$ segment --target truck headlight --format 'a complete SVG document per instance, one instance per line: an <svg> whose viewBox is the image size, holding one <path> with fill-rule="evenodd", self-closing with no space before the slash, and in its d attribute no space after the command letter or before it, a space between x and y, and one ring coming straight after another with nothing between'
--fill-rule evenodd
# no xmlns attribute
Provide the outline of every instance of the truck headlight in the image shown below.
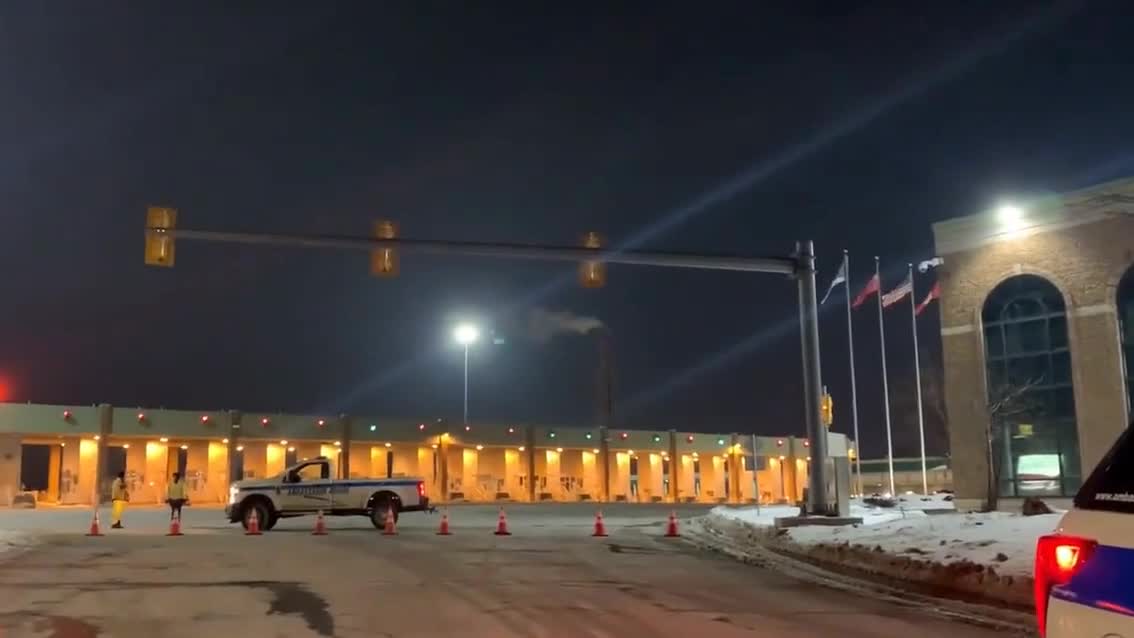
<svg viewBox="0 0 1134 638"><path fill-rule="evenodd" d="M235 485L231 485L229 489L229 495L228 504L235 504L237 495L240 489Z"/></svg>

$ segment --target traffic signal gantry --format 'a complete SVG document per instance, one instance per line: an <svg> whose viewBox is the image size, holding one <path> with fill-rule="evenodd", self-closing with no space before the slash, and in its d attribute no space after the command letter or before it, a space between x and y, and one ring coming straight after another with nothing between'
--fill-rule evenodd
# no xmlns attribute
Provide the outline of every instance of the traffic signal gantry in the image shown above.
<svg viewBox="0 0 1134 638"><path fill-rule="evenodd" d="M812 241L797 242L795 252L785 257L764 257L633 251L604 248L602 238L595 232L585 233L580 246L573 247L400 238L396 224L390 221L377 221L370 237L215 231L177 228L177 209L152 205L147 211L145 233L145 265L170 268L175 264L175 240L365 250L370 253L372 274L381 277L398 276L401 252L572 262L579 264L579 283L588 288L602 288L605 284L605 266L613 263L645 266L775 274L796 279L798 290L807 432L812 455L820 460L828 457L826 428L831 418L831 402L821 385L815 258ZM811 463L807 510L815 514L834 514L829 506L826 463Z"/></svg>

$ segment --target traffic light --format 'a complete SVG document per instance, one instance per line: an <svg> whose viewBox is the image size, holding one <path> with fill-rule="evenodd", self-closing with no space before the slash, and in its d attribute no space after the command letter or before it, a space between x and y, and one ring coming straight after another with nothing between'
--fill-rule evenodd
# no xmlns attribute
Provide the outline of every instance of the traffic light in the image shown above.
<svg viewBox="0 0 1134 638"><path fill-rule="evenodd" d="M398 255L395 248L390 247L380 247L371 251L371 274L380 277L395 277L398 272ZM374 226L374 236L378 239L397 239L397 228L393 221L386 220L378 220Z"/></svg>
<svg viewBox="0 0 1134 638"><path fill-rule="evenodd" d="M581 285L585 288L602 288L605 284L605 265L599 261L592 261L588 260L581 263L579 269L579 277ZM582 240L582 246L588 249L597 250L601 248L603 243L601 238L598 233L593 231L587 233Z"/></svg>
<svg viewBox="0 0 1134 638"><path fill-rule="evenodd" d="M176 223L177 211L171 208L151 206L147 210L145 237L145 248L144 259L146 265L165 267L173 267L175 261L174 238L170 232L175 229Z"/></svg>
<svg viewBox="0 0 1134 638"><path fill-rule="evenodd" d="M830 427L833 422L833 400L830 394L824 393L821 398L821 415L824 426Z"/></svg>

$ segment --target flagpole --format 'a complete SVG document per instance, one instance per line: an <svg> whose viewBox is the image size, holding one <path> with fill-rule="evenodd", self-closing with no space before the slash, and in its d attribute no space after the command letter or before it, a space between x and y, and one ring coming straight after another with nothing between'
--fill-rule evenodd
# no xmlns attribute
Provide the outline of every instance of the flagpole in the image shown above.
<svg viewBox="0 0 1134 638"><path fill-rule="evenodd" d="M849 252L844 250L843 270L847 280L844 284L847 302L846 306L848 341L852 403L853 432L856 449L855 459L855 469L858 495L862 498L863 490L861 467L861 441L859 437L859 429L857 395L856 370L854 355L850 281L849 260Z"/></svg>
<svg viewBox="0 0 1134 638"><path fill-rule="evenodd" d="M879 289L877 295L877 304L879 320L880 342L883 392L884 392L884 410L887 440L887 456L890 491L891 497L896 498L893 451L893 443L891 419L889 401L888 378L886 359L884 320L879 258L875 256L876 276L879 282Z"/></svg>
<svg viewBox="0 0 1134 638"><path fill-rule="evenodd" d="M927 464L925 444L924 419L922 396L918 339L916 304L916 298L913 280L913 268L912 263L909 265L910 295L911 322L913 337L914 364L916 387L917 411L920 442L921 465L923 489L923 495L928 497Z"/></svg>

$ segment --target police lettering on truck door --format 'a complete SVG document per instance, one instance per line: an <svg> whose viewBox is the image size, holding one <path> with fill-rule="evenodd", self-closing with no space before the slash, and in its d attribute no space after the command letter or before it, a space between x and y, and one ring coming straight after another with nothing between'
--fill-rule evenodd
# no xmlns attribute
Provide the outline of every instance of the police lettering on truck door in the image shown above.
<svg viewBox="0 0 1134 638"><path fill-rule="evenodd" d="M348 486L335 484L328 478L323 478L322 474L327 465L321 463L313 463L297 468L294 478L298 478L298 482L289 481L279 487L280 500L279 506L283 511L324 510L331 510L334 506L334 495L341 491L345 492Z"/></svg>

